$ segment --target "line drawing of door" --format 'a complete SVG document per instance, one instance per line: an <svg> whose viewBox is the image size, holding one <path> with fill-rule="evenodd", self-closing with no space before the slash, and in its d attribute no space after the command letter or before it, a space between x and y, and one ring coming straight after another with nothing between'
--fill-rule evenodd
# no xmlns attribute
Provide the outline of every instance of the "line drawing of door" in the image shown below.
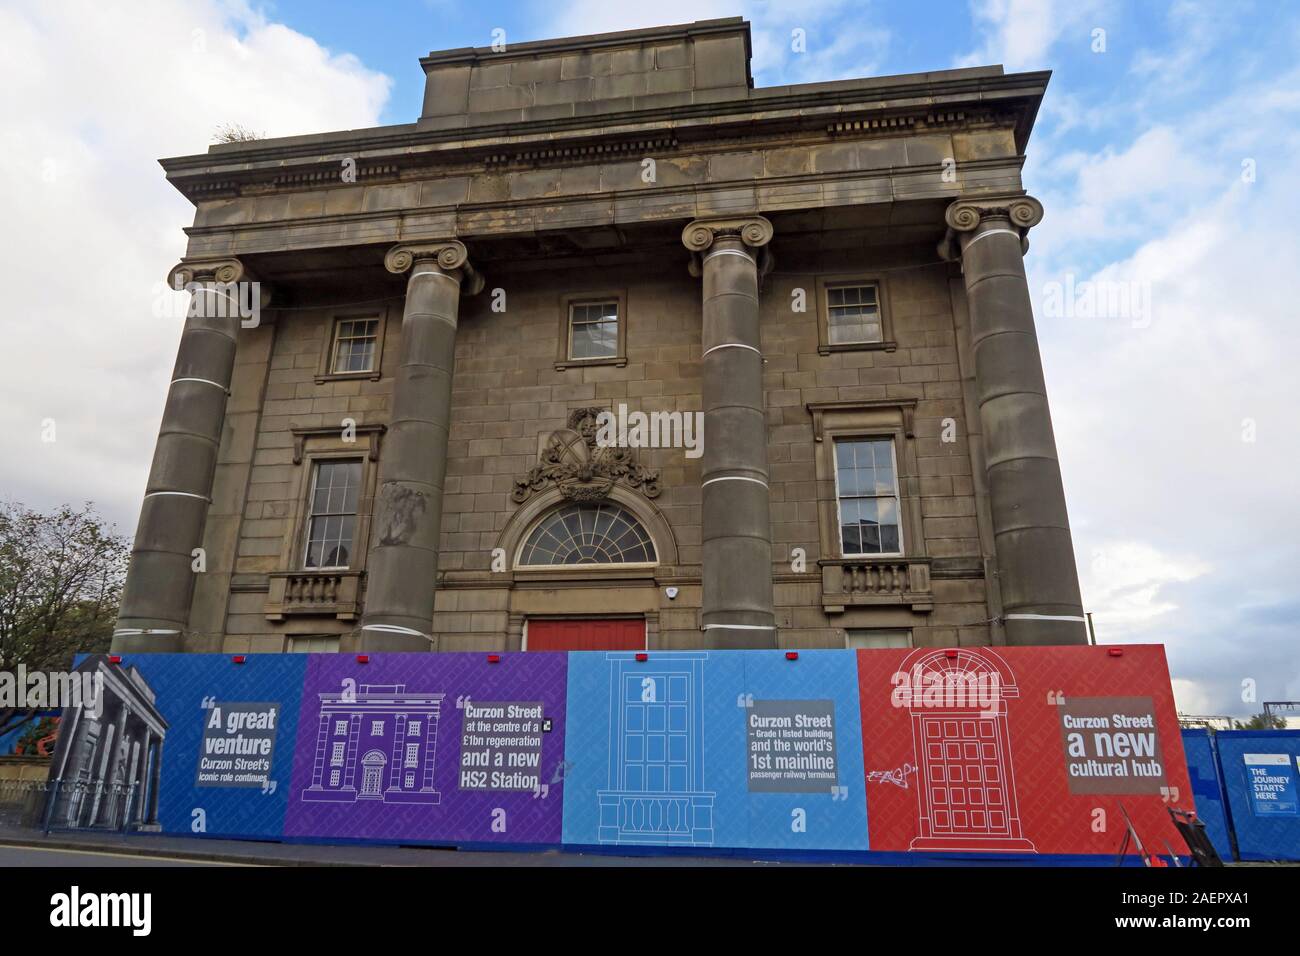
<svg viewBox="0 0 1300 956"><path fill-rule="evenodd" d="M899 673L911 676L913 691L904 697L912 722L914 759L917 767L917 834L910 843L911 850L988 850L1006 852L1037 852L1033 842L1023 835L1017 800L1006 701L1020 696L1013 674L1004 659L989 648L914 650L899 666ZM984 688L989 701L962 694L943 694L933 701L927 699L922 679L935 678L941 688Z"/></svg>
<svg viewBox="0 0 1300 956"><path fill-rule="evenodd" d="M610 669L608 789L599 791L599 843L712 845L713 839L713 811L715 792L704 789L703 692L703 668L707 652L657 652L649 662L638 662L634 653L607 652Z"/></svg>
<svg viewBox="0 0 1300 956"><path fill-rule="evenodd" d="M362 786L357 799L382 799L382 783L383 769L386 763L386 756L380 750L371 750L362 757L363 775Z"/></svg>

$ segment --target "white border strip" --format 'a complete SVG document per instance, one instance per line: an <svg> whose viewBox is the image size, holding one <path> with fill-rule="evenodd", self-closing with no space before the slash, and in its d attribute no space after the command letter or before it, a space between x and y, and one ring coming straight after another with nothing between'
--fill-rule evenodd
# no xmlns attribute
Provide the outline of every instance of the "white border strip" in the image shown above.
<svg viewBox="0 0 1300 956"><path fill-rule="evenodd" d="M409 278L413 279L419 276L428 275L443 278L453 282L458 285L460 285L460 281L454 277L442 272L427 271L413 272Z"/></svg>
<svg viewBox="0 0 1300 956"><path fill-rule="evenodd" d="M123 628L114 630L113 637L122 636L146 635L163 634L178 634L182 632L177 629L152 629L130 628Z"/></svg>
<svg viewBox="0 0 1300 956"><path fill-rule="evenodd" d="M181 496L196 498L210 503L211 499L206 496L197 494L178 491L158 491L149 493L144 496L146 498L156 496L166 495Z"/></svg>
<svg viewBox="0 0 1300 956"><path fill-rule="evenodd" d="M743 476L722 476L708 479L702 483L701 488L714 482L736 480L748 481L760 484L765 488L769 487L766 481L755 478Z"/></svg>
<svg viewBox="0 0 1300 956"><path fill-rule="evenodd" d="M408 635L419 636L428 640L433 641L430 636L417 630L395 625L363 625L360 630L368 630L389 633L396 633Z"/></svg>
<svg viewBox="0 0 1300 956"><path fill-rule="evenodd" d="M1014 236L1018 241L1022 238L1019 233L1013 230L1004 228L994 228L981 233L973 238L966 244L966 249L987 236L1001 233Z"/></svg>
<svg viewBox="0 0 1300 956"><path fill-rule="evenodd" d="M764 631L771 631L776 630L776 626L743 625L727 624L706 624L702 625L702 630L717 629L761 630Z"/></svg>
<svg viewBox="0 0 1300 956"><path fill-rule="evenodd" d="M221 390L229 395L229 389L217 382L200 378L188 377L177 378L171 381L172 385L182 382L197 382L211 385Z"/></svg>
<svg viewBox="0 0 1300 956"><path fill-rule="evenodd" d="M1004 620L1031 620L1064 621L1086 623L1086 619L1082 616L1060 615L1046 615L1027 613L1013 613L1004 615Z"/></svg>
<svg viewBox="0 0 1300 956"><path fill-rule="evenodd" d="M748 254L739 250L727 249L719 249L711 252L704 256L702 261L706 262L713 257L723 255L729 255L738 256L744 258L752 264L756 264L756 260Z"/></svg>
<svg viewBox="0 0 1300 956"><path fill-rule="evenodd" d="M702 358L714 351L719 349L730 348L740 348L752 351L761 356L761 352L759 349L749 345L740 343L727 343L714 346L706 350L702 354Z"/></svg>

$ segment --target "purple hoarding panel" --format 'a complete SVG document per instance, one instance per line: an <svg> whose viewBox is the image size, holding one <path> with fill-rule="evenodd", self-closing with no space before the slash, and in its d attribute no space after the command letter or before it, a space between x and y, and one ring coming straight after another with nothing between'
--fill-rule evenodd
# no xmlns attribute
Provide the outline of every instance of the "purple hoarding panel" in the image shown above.
<svg viewBox="0 0 1300 956"><path fill-rule="evenodd" d="M391 842L481 842L559 844L561 833L566 654L501 654L496 664L480 653L416 654L372 654L364 665L350 655L310 655L303 692L291 790L285 822L285 837L347 838Z"/></svg>

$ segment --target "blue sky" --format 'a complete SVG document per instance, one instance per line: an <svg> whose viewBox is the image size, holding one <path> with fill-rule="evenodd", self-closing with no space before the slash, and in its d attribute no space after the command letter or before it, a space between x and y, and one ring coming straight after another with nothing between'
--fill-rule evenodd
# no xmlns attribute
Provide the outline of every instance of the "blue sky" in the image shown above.
<svg viewBox="0 0 1300 956"><path fill-rule="evenodd" d="M898 2L664 0L655 4L401 1L359 4L330 0L71 0L49 5L33 1L0 5L0 88L6 116L0 146L12 160L0 208L8 223L0 247L14 277L0 380L0 422L17 453L0 463L0 492L38 507L90 498L127 531L134 526L179 331L151 312L159 283L181 254L192 207L165 184L155 159L203 151L221 123L234 122L273 136L414 121L424 92L418 58L434 49L488 45L498 27L513 42L742 14L753 23L755 82L761 86L1000 63L1010 70L1054 71L1028 152L1024 183L1047 207L1027 260L1085 597L1103 641L1164 641L1182 708L1199 713L1248 714L1265 699L1300 699L1300 497L1297 493L1300 326L1300 194L1292 170L1300 145L1300 10L1291 4L1077 0ZM1098 315L1061 307L1060 291L1088 287L1133 291L1133 307ZM38 440L45 419L59 422L58 443ZM806 53L790 49L795 28L806 32Z"/></svg>

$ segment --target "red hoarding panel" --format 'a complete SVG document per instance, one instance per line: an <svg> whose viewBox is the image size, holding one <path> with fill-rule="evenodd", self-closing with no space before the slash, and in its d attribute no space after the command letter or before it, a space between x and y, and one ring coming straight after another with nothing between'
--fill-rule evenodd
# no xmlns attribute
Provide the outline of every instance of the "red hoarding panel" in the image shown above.
<svg viewBox="0 0 1300 956"><path fill-rule="evenodd" d="M1136 646L1006 647L858 651L858 661L870 844L873 851L1075 854L1114 854L1124 841L1126 810L1148 854L1183 848L1165 807L1192 807L1192 797L1163 648L1157 645Z"/></svg>

